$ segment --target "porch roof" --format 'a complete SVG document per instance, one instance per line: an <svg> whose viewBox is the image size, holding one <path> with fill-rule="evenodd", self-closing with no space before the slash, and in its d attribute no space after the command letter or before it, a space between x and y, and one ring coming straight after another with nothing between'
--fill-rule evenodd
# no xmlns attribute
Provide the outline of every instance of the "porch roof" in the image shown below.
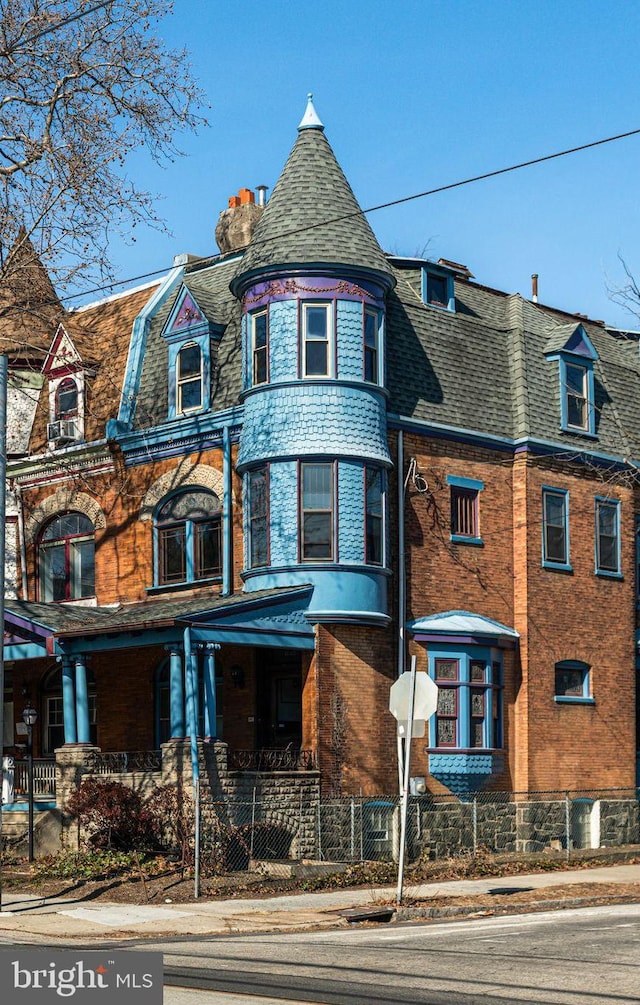
<svg viewBox="0 0 640 1005"><path fill-rule="evenodd" d="M151 598L144 602L107 607L85 607L12 600L5 601L5 632L12 637L5 642L5 658L9 660L51 655L98 652L102 650L181 642L185 628L190 628L194 640L271 646L314 647L314 630L305 615L312 590L310 585L244 593L227 597L170 599Z"/></svg>

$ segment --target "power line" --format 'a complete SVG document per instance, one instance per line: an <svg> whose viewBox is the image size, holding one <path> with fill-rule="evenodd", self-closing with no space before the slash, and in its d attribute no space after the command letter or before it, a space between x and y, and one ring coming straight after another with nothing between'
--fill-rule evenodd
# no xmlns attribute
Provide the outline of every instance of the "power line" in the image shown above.
<svg viewBox="0 0 640 1005"><path fill-rule="evenodd" d="M594 141L477 175L461 180L432 188L424 191L330 218L319 222L278 234L278 240L361 216L454 189L580 152L640 134L640 127L626 132ZM61 298L61 302L67 301L112 289L117 286L152 278L166 272L166 267L98 287L85 292ZM209 255L198 260L199 265L218 259L219 255ZM254 246L269 243L269 238L254 243Z"/></svg>

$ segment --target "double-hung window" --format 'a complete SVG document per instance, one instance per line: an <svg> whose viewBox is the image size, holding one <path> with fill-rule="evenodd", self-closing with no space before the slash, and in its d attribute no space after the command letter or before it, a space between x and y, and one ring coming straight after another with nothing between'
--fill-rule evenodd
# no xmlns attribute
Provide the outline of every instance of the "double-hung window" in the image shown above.
<svg viewBox="0 0 640 1005"><path fill-rule="evenodd" d="M587 367L571 362L565 362L566 419L568 428L586 431L590 431L589 400L588 371Z"/></svg>
<svg viewBox="0 0 640 1005"><path fill-rule="evenodd" d="M301 463L300 468L301 491L300 508L301 540L300 552L302 561L330 561L334 559L335 533L334 463Z"/></svg>
<svg viewBox="0 0 640 1005"><path fill-rule="evenodd" d="M328 304L302 303L302 377L311 377L329 376L331 372L331 349L332 331L331 316L332 305Z"/></svg>
<svg viewBox="0 0 640 1005"><path fill-rule="evenodd" d="M365 308L364 315L364 380L373 383L379 383L379 321L377 312Z"/></svg>
<svg viewBox="0 0 640 1005"><path fill-rule="evenodd" d="M596 573L605 576L620 576L621 572L620 539L619 526L620 506L619 501L596 498L595 505L595 525Z"/></svg>
<svg viewBox="0 0 640 1005"><path fill-rule="evenodd" d="M60 382L55 393L55 419L67 419L78 415L78 386L73 378L67 377Z"/></svg>
<svg viewBox="0 0 640 1005"><path fill-rule="evenodd" d="M269 357L268 322L268 310L261 310L251 315L252 374L252 382L253 386L269 382Z"/></svg>
<svg viewBox="0 0 640 1005"><path fill-rule="evenodd" d="M372 467L365 467L365 509L366 525L365 548L365 560L366 564L379 566L384 564L383 542L384 538L384 500L383 473L381 469Z"/></svg>
<svg viewBox="0 0 640 1005"><path fill-rule="evenodd" d="M268 467L264 466L248 472L247 479L249 506L248 514L249 524L249 553L250 569L268 565L269 555L268 509Z"/></svg>
<svg viewBox="0 0 640 1005"><path fill-rule="evenodd" d="M179 414L200 409L202 405L202 388L203 376L202 353L200 347L193 341L182 346L177 355L176 370L176 409Z"/></svg>
<svg viewBox="0 0 640 1005"><path fill-rule="evenodd" d="M542 525L543 565L548 568L570 571L571 567L569 563L569 534L568 491L551 488L543 488L542 497Z"/></svg>

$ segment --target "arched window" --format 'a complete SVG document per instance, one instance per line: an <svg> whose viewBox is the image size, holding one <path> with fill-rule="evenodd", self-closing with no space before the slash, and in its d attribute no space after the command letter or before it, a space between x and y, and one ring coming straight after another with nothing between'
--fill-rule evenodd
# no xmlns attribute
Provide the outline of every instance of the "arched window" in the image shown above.
<svg viewBox="0 0 640 1005"><path fill-rule="evenodd" d="M161 503L156 513L155 526L157 554L157 583L161 586L204 580L219 576L222 570L220 501L214 493L196 487L171 496Z"/></svg>
<svg viewBox="0 0 640 1005"><path fill-rule="evenodd" d="M57 516L47 524L39 539L40 600L46 602L73 600L95 596L94 543L94 526L88 517L78 512L68 512Z"/></svg>
<svg viewBox="0 0 640 1005"><path fill-rule="evenodd" d="M68 377L62 380L56 389L55 398L55 420L75 417L78 413L78 388L76 383L72 378Z"/></svg>

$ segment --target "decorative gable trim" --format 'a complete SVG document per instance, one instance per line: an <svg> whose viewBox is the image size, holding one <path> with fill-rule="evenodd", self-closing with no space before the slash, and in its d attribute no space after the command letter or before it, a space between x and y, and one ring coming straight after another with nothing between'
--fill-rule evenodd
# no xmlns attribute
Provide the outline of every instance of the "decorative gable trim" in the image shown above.
<svg viewBox="0 0 640 1005"><path fill-rule="evenodd" d="M593 362L600 358L583 324L579 323L578 325L565 325L557 327L548 341L544 351L549 359L553 353L555 358L561 354L571 354Z"/></svg>
<svg viewBox="0 0 640 1005"><path fill-rule="evenodd" d="M161 333L163 338L169 342L182 341L186 339L195 339L207 334L217 339L221 337L224 326L210 322L197 302L195 295L183 283Z"/></svg>
<svg viewBox="0 0 640 1005"><path fill-rule="evenodd" d="M50 380L78 372L83 369L83 361L72 339L62 324L60 324L55 335L42 368L43 374Z"/></svg>

